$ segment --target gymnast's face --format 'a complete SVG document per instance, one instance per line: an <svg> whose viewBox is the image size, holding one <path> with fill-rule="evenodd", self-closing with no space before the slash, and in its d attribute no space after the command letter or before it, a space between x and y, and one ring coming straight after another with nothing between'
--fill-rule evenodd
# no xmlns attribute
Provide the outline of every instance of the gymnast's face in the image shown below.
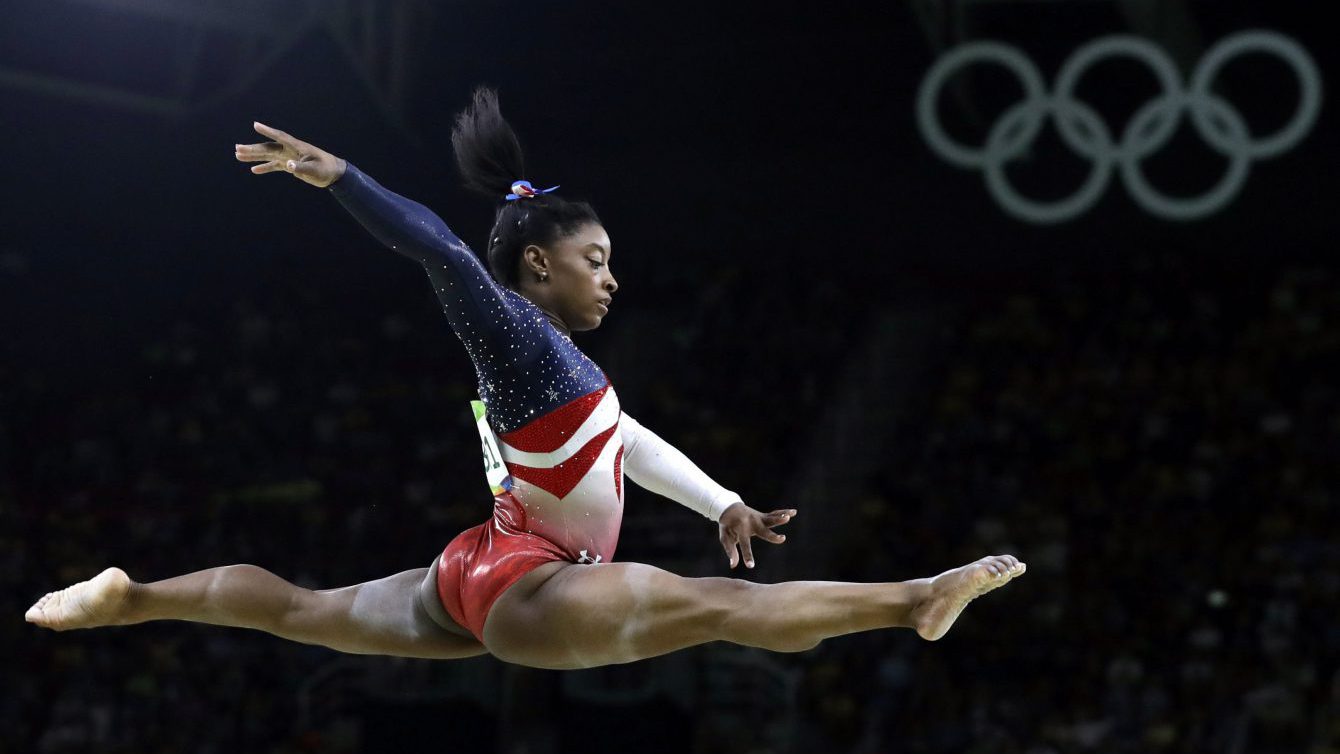
<svg viewBox="0 0 1340 754"><path fill-rule="evenodd" d="M586 223L571 233L544 247L533 245L524 250L522 260L521 293L537 305L559 318L572 332L596 329L608 312L612 297L618 285L610 270L611 241L603 226L596 223Z"/></svg>

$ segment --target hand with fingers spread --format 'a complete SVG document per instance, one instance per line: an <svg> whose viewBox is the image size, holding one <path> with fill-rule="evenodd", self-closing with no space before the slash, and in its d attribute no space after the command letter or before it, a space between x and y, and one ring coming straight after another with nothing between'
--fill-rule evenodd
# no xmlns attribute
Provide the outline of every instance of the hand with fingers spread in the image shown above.
<svg viewBox="0 0 1340 754"><path fill-rule="evenodd" d="M751 540L755 536L775 544L781 544L787 538L772 531L773 528L789 522L798 512L794 509L780 510L765 514L749 507L738 501L723 512L719 520L719 539L726 552L732 569L736 568L740 560L738 555L743 554L743 561L748 568L754 568Z"/></svg>
<svg viewBox="0 0 1340 754"><path fill-rule="evenodd" d="M256 144L235 144L235 156L239 161L262 163L251 168L251 172L258 174L280 171L289 173L308 184L323 188L335 182L344 174L346 167L344 160L277 129L255 122L253 126L257 133L269 138L268 142Z"/></svg>

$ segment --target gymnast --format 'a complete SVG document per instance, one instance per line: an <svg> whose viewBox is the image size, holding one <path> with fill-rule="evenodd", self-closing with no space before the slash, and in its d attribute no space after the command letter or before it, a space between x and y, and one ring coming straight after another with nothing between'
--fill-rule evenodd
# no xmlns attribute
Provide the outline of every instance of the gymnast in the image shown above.
<svg viewBox="0 0 1340 754"><path fill-rule="evenodd" d="M526 182L521 146L491 90L481 88L456 122L451 139L464 184L499 201L486 255L491 275L472 251L431 211L384 188L347 161L259 122L253 126L268 142L235 145L235 157L256 174L282 172L330 192L378 241L423 265L452 328L474 362L481 406L476 413L494 497L492 518L456 536L430 566L339 589L308 591L254 565L227 565L150 583L133 582L119 567L43 597L26 612L26 621L56 630L177 620L247 628L348 653L448 659L490 654L503 661L540 668L569 669L630 662L717 640L782 652L806 651L828 637L891 627L910 627L927 641L943 637L969 602L1025 573L1026 565L1010 555L989 556L930 578L884 583L801 581L765 584L727 577L685 578L645 564L613 561L623 510L623 476L714 521L731 569L754 566L753 537L780 545L786 538L774 530L798 515L794 508L762 513L710 478L672 446L625 413L605 373L573 344L571 333L599 327L619 287L610 267L612 242L591 206Z"/></svg>

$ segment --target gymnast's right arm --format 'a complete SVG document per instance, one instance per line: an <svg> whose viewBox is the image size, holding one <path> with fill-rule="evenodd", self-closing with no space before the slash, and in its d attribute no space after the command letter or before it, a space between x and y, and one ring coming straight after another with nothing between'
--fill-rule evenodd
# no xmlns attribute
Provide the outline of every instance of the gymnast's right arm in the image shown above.
<svg viewBox="0 0 1340 754"><path fill-rule="evenodd" d="M501 288L471 251L440 218L423 205L391 192L344 160L281 131L256 122L255 131L273 140L264 144L236 145L236 158L242 161L263 163L252 168L252 173L286 172L311 185L327 188L358 221L383 244L424 264L452 327L462 339L484 337L501 327L513 312Z"/></svg>

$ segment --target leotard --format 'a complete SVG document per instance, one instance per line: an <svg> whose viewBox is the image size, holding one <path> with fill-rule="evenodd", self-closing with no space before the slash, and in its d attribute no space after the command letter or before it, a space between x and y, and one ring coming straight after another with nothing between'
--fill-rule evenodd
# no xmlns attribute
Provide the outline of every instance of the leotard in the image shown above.
<svg viewBox="0 0 1340 754"><path fill-rule="evenodd" d="M452 329L465 346L476 371L479 393L512 481L510 489L495 495L492 519L455 537L439 558L438 591L447 613L481 640L489 608L501 593L536 566L556 560L587 564L612 561L623 513L623 471L642 487L675 500L714 520L740 497L713 481L677 450L621 411L619 400L605 373L524 296L497 283L470 249L431 210L386 189L349 163L343 176L329 187L332 194L378 241L423 264Z"/></svg>

